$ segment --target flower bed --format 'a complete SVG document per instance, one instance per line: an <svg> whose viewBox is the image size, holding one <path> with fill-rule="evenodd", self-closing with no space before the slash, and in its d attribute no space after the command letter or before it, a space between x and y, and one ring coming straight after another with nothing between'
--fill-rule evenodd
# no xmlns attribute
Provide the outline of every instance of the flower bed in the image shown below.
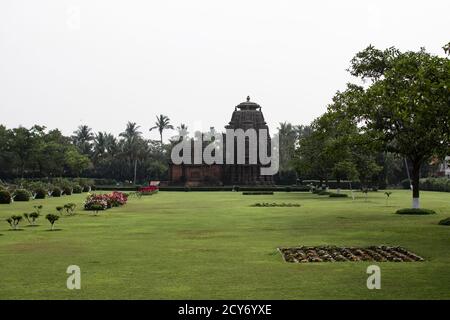
<svg viewBox="0 0 450 320"><path fill-rule="evenodd" d="M158 192L160 187L152 185L150 186L140 187L138 191L141 195L151 195Z"/></svg>
<svg viewBox="0 0 450 320"><path fill-rule="evenodd" d="M423 261L423 258L401 247L377 246L373 246L365 248L347 247L322 246L320 247L305 247L286 248L279 248L279 250L282 254L285 261L288 262L298 263L317 262L335 262L358 261L394 262L406 262Z"/></svg>
<svg viewBox="0 0 450 320"><path fill-rule="evenodd" d="M300 207L300 204L294 203L269 203L263 202L265 203L256 203L250 206L257 207Z"/></svg>
<svg viewBox="0 0 450 320"><path fill-rule="evenodd" d="M113 193L109 194L89 194L84 204L85 210L105 210L112 207L117 207L126 204L128 197L127 195L121 192L114 191Z"/></svg>

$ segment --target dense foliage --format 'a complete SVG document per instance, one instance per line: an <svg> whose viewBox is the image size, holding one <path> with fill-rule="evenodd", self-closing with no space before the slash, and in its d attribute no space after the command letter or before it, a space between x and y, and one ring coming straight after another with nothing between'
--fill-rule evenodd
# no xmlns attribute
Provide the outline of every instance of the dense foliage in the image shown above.
<svg viewBox="0 0 450 320"><path fill-rule="evenodd" d="M163 144L159 141L149 140L143 138L138 126L134 123L128 123L126 129L117 137L109 133L104 132L92 133L92 129L86 126L80 126L71 137L64 136L58 129L48 130L44 127L36 125L30 128L21 127L9 129L0 124L0 179L12 180L19 177L34 178L61 177L84 177L107 178L122 181L128 180L135 181L162 180L167 179L168 150L171 146ZM167 123L168 118L164 118L165 126L163 130L171 127ZM84 190L88 191L89 187L81 185Z"/></svg>

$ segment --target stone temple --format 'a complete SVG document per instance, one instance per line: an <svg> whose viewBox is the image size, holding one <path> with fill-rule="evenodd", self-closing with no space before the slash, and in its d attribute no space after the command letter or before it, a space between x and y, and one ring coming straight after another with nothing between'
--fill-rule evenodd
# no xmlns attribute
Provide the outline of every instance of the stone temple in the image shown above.
<svg viewBox="0 0 450 320"><path fill-rule="evenodd" d="M210 165L206 164L169 164L169 185L197 186L242 185L269 185L273 184L273 176L263 175L260 174L260 169L263 165L259 164L259 158L257 164L248 164L248 144L246 144L245 151L245 164L214 164ZM241 129L246 130L252 128L258 131L258 129L265 129L269 131L259 104L250 101L250 96L247 100L236 106L229 123L224 127L227 129ZM226 137L223 133L224 156L226 153ZM235 159L234 163L237 163L236 159L237 155L235 143L235 150L234 155ZM268 137L267 143L270 147L270 141Z"/></svg>

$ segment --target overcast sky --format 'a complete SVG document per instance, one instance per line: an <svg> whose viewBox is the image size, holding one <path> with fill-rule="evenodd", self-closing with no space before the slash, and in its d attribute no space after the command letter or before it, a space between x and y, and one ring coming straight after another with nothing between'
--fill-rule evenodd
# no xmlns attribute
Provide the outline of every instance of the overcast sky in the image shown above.
<svg viewBox="0 0 450 320"><path fill-rule="evenodd" d="M59 128L68 135L80 124L87 124L96 131L121 132L127 121L138 122L146 137L157 139L157 132L147 132L159 113L167 115L175 126L186 122L191 132L202 127L205 131L211 126L221 130L229 122L233 108L250 94L251 100L260 104L271 129L276 128L279 122L288 121L294 124L306 124L324 112L334 93L352 79L345 70L354 54L371 43L380 49L395 45L402 50L417 50L422 46L432 53L443 55L441 47L450 40L450 1L376 0L309 1L181 0L174 1L52 0L0 0L0 123L9 127L41 124L51 128Z"/></svg>

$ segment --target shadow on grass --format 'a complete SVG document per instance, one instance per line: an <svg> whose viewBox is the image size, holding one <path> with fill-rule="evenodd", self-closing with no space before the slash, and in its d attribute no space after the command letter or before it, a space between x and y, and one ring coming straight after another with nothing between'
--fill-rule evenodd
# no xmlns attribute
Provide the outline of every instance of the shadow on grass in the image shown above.
<svg viewBox="0 0 450 320"><path fill-rule="evenodd" d="M46 232L61 231L64 229L56 228L52 230L52 229L43 230Z"/></svg>
<svg viewBox="0 0 450 320"><path fill-rule="evenodd" d="M24 227L30 228L28 227L38 227L41 225L28 225Z"/></svg>
<svg viewBox="0 0 450 320"><path fill-rule="evenodd" d="M22 228L18 229L8 229L8 231L24 231L24 229L20 229Z"/></svg>

